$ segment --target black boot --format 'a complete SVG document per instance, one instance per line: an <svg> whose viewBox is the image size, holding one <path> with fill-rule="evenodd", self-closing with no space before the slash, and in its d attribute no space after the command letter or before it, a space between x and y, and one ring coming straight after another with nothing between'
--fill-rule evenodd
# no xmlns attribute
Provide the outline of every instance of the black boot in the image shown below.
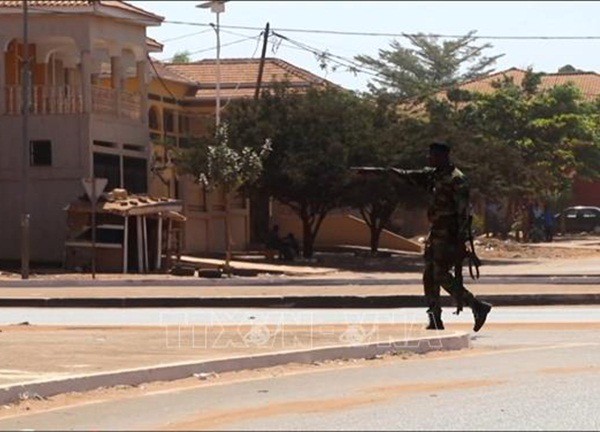
<svg viewBox="0 0 600 432"><path fill-rule="evenodd" d="M484 324L486 320L487 316L491 310L492 306L491 304L476 299L471 308L473 312L474 318L474 324L473 331L476 332L480 330Z"/></svg>
<svg viewBox="0 0 600 432"><path fill-rule="evenodd" d="M444 330L444 326L441 317L441 310L439 311L432 311L428 310L429 323L427 327L426 326L426 330Z"/></svg>

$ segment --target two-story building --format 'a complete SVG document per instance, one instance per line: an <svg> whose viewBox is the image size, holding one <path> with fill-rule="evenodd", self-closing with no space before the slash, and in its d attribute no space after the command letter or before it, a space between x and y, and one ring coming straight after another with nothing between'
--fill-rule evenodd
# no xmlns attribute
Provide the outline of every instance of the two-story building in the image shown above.
<svg viewBox="0 0 600 432"><path fill-rule="evenodd" d="M216 94L216 62L212 59L183 64L167 64L151 59L149 54L162 52L163 45L145 36L147 27L160 25L163 18L122 1L100 0L28 0L28 57L24 45L23 1L17 0L0 0L0 132L0 260L19 260L21 248L21 215L29 212L31 256L32 261L63 262L67 232L65 208L71 202L85 193L80 180L93 176L108 179L107 190L123 188L132 193L181 199L187 220L181 238L181 250L191 253L212 253L225 251L225 200L222 191L207 192L187 176L178 174L172 162L173 151L188 146L192 137L204 135L215 120ZM231 101L254 96L260 62L258 58L221 60L221 106L224 110ZM268 58L264 62L263 87L285 80L296 89L335 84L280 59ZM329 218L316 244L343 243L368 244L368 230L364 222L345 214ZM251 210L248 199L234 192L229 200L231 231L234 250L244 250L249 246ZM272 221L299 236L300 220L278 203L273 203ZM23 125L23 68L27 56L31 70L30 105L27 128L28 142L24 144ZM392 246L402 239L392 236Z"/></svg>
<svg viewBox="0 0 600 432"><path fill-rule="evenodd" d="M2 0L0 4L0 155L0 259L17 259L20 255L20 216L25 208L30 213L31 260L61 262L66 231L64 207L83 192L81 178L93 176L108 178L108 188L123 187L133 192L147 192L150 154L148 119L149 52L158 49L155 44L147 43L146 27L160 25L163 18L124 2L99 0L74 0L62 1L40 0L28 1L28 47L24 46L22 1ZM28 118L29 143L23 143L22 124L24 62L29 57L31 76L30 108ZM24 187L28 178L27 195ZM23 207L24 197L28 203Z"/></svg>

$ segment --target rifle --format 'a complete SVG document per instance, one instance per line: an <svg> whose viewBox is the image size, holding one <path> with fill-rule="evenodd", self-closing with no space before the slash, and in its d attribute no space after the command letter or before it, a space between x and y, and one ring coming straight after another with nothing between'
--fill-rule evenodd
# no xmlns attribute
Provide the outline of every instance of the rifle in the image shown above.
<svg viewBox="0 0 600 432"><path fill-rule="evenodd" d="M391 171L387 168L383 167L374 167L366 166L364 167L350 167L350 170L355 171L359 174L379 174Z"/></svg>

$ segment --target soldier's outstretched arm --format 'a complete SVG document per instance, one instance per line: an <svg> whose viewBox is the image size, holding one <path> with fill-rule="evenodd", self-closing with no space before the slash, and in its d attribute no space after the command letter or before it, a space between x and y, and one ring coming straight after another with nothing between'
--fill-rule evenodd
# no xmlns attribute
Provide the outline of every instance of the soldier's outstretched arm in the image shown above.
<svg viewBox="0 0 600 432"><path fill-rule="evenodd" d="M429 167L418 170L409 170L397 168L390 168L390 170L402 179L412 184L422 187L428 187L433 179L433 174L435 169Z"/></svg>

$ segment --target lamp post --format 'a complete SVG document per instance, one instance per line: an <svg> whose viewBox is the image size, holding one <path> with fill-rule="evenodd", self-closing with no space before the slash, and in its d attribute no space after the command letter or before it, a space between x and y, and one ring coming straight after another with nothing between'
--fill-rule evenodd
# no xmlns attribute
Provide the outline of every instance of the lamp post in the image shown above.
<svg viewBox="0 0 600 432"><path fill-rule="evenodd" d="M27 0L23 0L23 49L22 72L22 161L22 192L21 238L21 275L22 279L28 279L30 271L30 223L29 200L29 172L30 154L29 131L28 122L30 106L30 86L31 74L29 48L29 13Z"/></svg>
<svg viewBox="0 0 600 432"><path fill-rule="evenodd" d="M217 41L216 56L216 118L215 120L217 129L220 124L220 86L221 82L220 67L220 40L219 27L220 23L219 18L221 13L225 12L225 4L227 0L212 0L198 5L197 7L205 9L210 8L211 12L216 14L216 26L212 26L215 29Z"/></svg>

